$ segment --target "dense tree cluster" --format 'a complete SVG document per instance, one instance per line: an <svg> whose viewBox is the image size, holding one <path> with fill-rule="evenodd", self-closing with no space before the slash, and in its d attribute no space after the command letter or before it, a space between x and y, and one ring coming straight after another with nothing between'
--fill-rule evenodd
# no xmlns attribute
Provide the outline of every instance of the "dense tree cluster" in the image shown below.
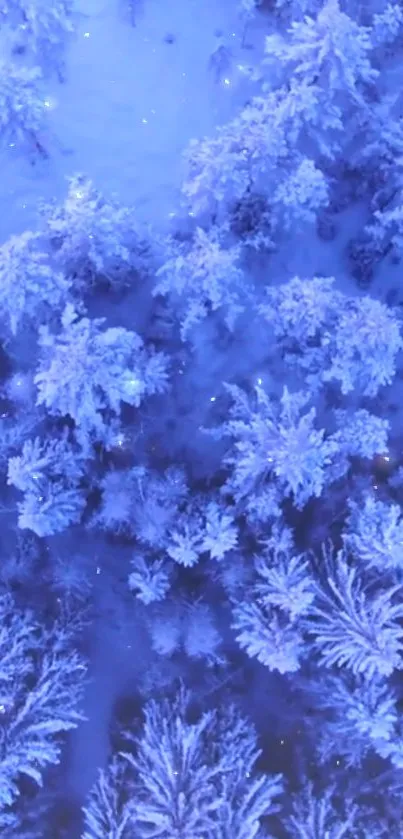
<svg viewBox="0 0 403 839"><path fill-rule="evenodd" d="M96 566L80 555L56 562L53 547L61 533L100 540L113 555L116 581L125 580L125 593L148 644L148 660L133 698L139 707L128 718L113 720L109 765L102 767L83 811L82 839L269 839L270 835L302 839L397 839L401 835L403 614L403 479L400 413L403 341L400 310L371 286L372 278L401 259L403 247L402 158L403 138L397 93L381 83L392 54L401 57L403 13L400 4L334 0L277 0L272 6L243 0L237 9L246 24L255 15L271 23L263 63L250 71L254 94L241 111L212 136L194 140L184 152L186 228L165 235L141 226L134 210L101 193L84 173L71 175L64 202L40 203L36 227L0 244L0 331L3 353L0 468L3 474L4 504L15 542L0 567L0 820L3 836L35 837L36 788L60 758L61 734L80 725L86 661L79 649ZM46 154L40 138L45 112L40 90L41 78L54 71L64 80L63 51L75 25L70 2L12 1L0 13L10 32L13 58L0 66L0 135L5 142ZM270 270L277 255L302 236L319 237L336 250L339 218L356 201L364 208L362 226L342 248L344 284L319 270L294 277ZM242 359L252 335L257 335L258 358ZM20 354L29 335L29 364Z"/></svg>

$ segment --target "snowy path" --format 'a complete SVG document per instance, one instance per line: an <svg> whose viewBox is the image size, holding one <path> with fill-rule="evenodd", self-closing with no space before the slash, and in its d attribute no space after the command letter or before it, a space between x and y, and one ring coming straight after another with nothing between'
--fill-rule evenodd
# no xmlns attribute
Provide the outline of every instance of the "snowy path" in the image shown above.
<svg viewBox="0 0 403 839"><path fill-rule="evenodd" d="M145 638L139 637L138 630L120 627L113 627L107 619L98 620L92 630L92 639L90 653L90 682L87 690L84 711L88 719L71 734L66 764L64 795L81 806L97 777L99 768L104 768L110 755L109 729L111 722L112 711L116 700L124 694L128 685L136 685L136 675L141 673L144 666Z"/></svg>
<svg viewBox="0 0 403 839"><path fill-rule="evenodd" d="M99 768L105 768L110 754L110 728L115 702L124 695L135 693L140 675L146 667L149 654L149 642L145 631L135 617L135 603L125 582L129 568L128 557L131 553L89 538L85 546L86 553L92 553L102 570L94 579L94 606L96 617L90 629L89 658L89 682L86 692L83 711L87 718L69 737L63 760L63 783L60 793L65 804L80 809L97 777Z"/></svg>

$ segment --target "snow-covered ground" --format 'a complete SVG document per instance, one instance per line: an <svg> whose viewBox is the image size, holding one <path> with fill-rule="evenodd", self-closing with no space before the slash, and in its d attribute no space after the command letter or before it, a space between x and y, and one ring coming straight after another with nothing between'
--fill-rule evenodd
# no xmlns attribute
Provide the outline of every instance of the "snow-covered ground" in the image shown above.
<svg viewBox="0 0 403 839"><path fill-rule="evenodd" d="M66 190L65 177L77 171L89 175L99 189L107 194L114 192L122 203L136 206L140 218L158 226L166 224L170 213L178 210L178 189L181 179L181 154L191 138L210 134L216 125L226 121L245 99L246 78L237 67L251 61L251 49L241 47L242 27L234 0L178 0L174 3L165 3L160 0L147 0L140 9L136 26L130 25L125 0L77 0L76 34L68 48L66 84L50 79L44 79L43 94L49 110L48 129L41 138L50 155L49 160L37 160L33 166L17 148L6 148L1 155L0 199L7 212L0 217L0 240L34 225L38 198L62 198ZM221 31L232 52L233 66L226 84L216 84L209 68L209 58L216 45L216 30ZM250 28L249 44L252 39L254 58L263 40L263 34Z"/></svg>
<svg viewBox="0 0 403 839"><path fill-rule="evenodd" d="M87 691L84 712L87 718L70 736L65 758L65 771L63 787L63 796L80 807L97 778L98 770L105 768L110 752L109 730L115 702L122 696L136 691L141 673L146 669L149 652L149 643L144 629L136 618L132 600L126 581L129 569L129 563L124 551L108 546L103 546L102 555L98 557L103 573L94 577L93 603L95 618L90 631L89 655L90 659L90 680ZM100 545L91 537L84 540L84 549L91 557ZM115 579L120 576L121 584Z"/></svg>

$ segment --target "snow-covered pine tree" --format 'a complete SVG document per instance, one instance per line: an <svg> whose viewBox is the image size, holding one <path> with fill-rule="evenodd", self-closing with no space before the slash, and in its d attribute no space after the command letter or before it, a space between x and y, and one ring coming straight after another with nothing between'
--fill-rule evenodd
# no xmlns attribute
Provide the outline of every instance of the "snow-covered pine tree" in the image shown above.
<svg viewBox="0 0 403 839"><path fill-rule="evenodd" d="M48 157L48 153L42 143L40 135L46 120L46 108L45 101L39 86L41 75L39 68L28 68L3 61L0 65L0 140L10 148L17 146L25 147L43 157Z"/></svg>
<svg viewBox="0 0 403 839"><path fill-rule="evenodd" d="M34 380L38 388L37 405L45 404L51 414L64 417L69 416L75 421L77 437L85 449L91 438L101 442L107 432L107 423L105 414L111 418L120 414L121 403L139 406L145 396L164 391L167 385L167 358L161 353L153 353L145 348L142 339L135 333L120 327L101 329L105 319L80 318L72 305L68 303L61 318L62 331L56 335L45 327L41 327L39 341L42 351L42 360Z"/></svg>
<svg viewBox="0 0 403 839"><path fill-rule="evenodd" d="M268 198L252 189L248 189L242 198L231 206L229 213L229 230L241 243L245 247L251 248L256 251L264 251L269 252L274 248L274 244L271 233L272 229L272 223L270 206Z"/></svg>
<svg viewBox="0 0 403 839"><path fill-rule="evenodd" d="M82 174L76 174L68 179L68 192L64 203L41 203L40 210L42 220L43 234L48 241L50 249L57 264L65 276L70 278L79 294L91 287L97 280L107 282L111 288L120 288L130 281L130 272L136 272L143 276L150 268L150 248L145 231L141 230L132 209L120 206L116 200L107 198L97 190L90 179Z"/></svg>
<svg viewBox="0 0 403 839"><path fill-rule="evenodd" d="M203 496L196 496L187 501L182 494L176 497L166 498L167 504L155 510L154 525L161 519L161 531L156 530L148 520L147 512L142 510L142 517L147 516L144 521L150 532L148 537L146 532L141 533L141 526L136 523L136 508L132 512L133 534L152 547L164 547L166 552L175 562L184 567L191 567L197 563L201 555L207 553L214 559L220 560L237 545L238 533L233 514L223 504L213 500L208 504ZM163 500L161 494L160 505Z"/></svg>
<svg viewBox="0 0 403 839"><path fill-rule="evenodd" d="M285 18L289 21L296 21L304 19L307 16L312 16L316 14L320 8L321 0L274 0L274 8L281 18Z"/></svg>
<svg viewBox="0 0 403 839"><path fill-rule="evenodd" d="M280 226L298 221L312 221L318 209L328 203L328 184L324 174L309 156L311 146L315 152L317 145L330 159L337 147L330 135L342 129L341 114L336 106L328 101L318 87L302 83L301 88L297 93L296 85L281 87L252 98L235 119L218 129L215 137L191 142L184 156L188 175L181 189L194 216L208 211L219 224L226 225L225 210L234 208L252 191L267 195L273 223ZM309 154L298 151L298 140L304 134L310 139Z"/></svg>
<svg viewBox="0 0 403 839"><path fill-rule="evenodd" d="M155 605L150 612L148 627L152 648L157 655L168 658L183 648L183 604L173 597L164 599L164 601Z"/></svg>
<svg viewBox="0 0 403 839"><path fill-rule="evenodd" d="M361 768L369 754L381 751L396 737L398 718L397 695L392 686L381 676L375 676L370 679L362 675L354 675L349 672L322 672L315 675L315 679L306 684L308 702L313 711L312 719L310 724L315 732L315 751L321 766L336 756L348 767Z"/></svg>
<svg viewBox="0 0 403 839"><path fill-rule="evenodd" d="M326 92L318 82L314 83L291 76L283 87L276 91L277 101L276 108L273 114L275 124L281 126L290 148L300 146L312 156L317 152L327 160L333 160L340 152L345 139L345 128L342 108L328 97Z"/></svg>
<svg viewBox="0 0 403 839"><path fill-rule="evenodd" d="M395 375L397 356L403 346L400 323L393 310L383 303L369 296L349 297L335 290L333 278L316 278L305 280L295 277L283 285L268 288L265 303L258 308L277 339L280 351L287 363L305 370L306 381L311 387L322 388L324 382L338 381L343 395L357 389L365 396L375 397L380 388L390 383Z"/></svg>
<svg viewBox="0 0 403 839"><path fill-rule="evenodd" d="M162 475L148 468L139 466L127 470L109 471L103 478L100 485L102 492L101 504L92 521L93 525L115 533L125 533L137 538L147 549L157 550L166 547L168 533L176 522L178 513L188 494L185 472L180 467L168 467Z"/></svg>
<svg viewBox="0 0 403 839"><path fill-rule="evenodd" d="M277 798L283 791L282 775L262 774L257 771L257 762L262 753L258 746L257 735L254 726L241 714L235 705L229 704L223 711L219 710L215 718L215 723L209 743L209 760L221 760L222 772L219 779L221 794L221 806L218 815L216 828L212 835L212 839L263 839L266 832L261 823L262 817L271 815L280 809Z"/></svg>
<svg viewBox="0 0 403 839"><path fill-rule="evenodd" d="M313 784L306 779L301 793L292 799L292 813L285 821L285 826L290 839L330 839L347 839L351 836L356 835L354 829L358 820L359 808L351 801L344 802L344 807L341 809L337 802L337 790L335 786L315 791Z"/></svg>
<svg viewBox="0 0 403 839"><path fill-rule="evenodd" d="M67 42L74 30L73 17L74 10L72 0L56 0L50 4L43 0L7 0L6 9L6 19L10 20L11 26L18 24L15 34L15 52L31 55L35 63L42 68L45 73L55 71L62 83L65 79L64 55Z"/></svg>
<svg viewBox="0 0 403 839"><path fill-rule="evenodd" d="M278 92L274 91L261 96L257 96L231 121L218 129L215 137L192 140L184 154L184 158L187 174L182 187L182 191L191 211L196 215L207 212L211 214L219 224L226 222L226 209L242 198L251 189L270 194L272 182L277 183L284 171L288 173L296 151L290 150L282 126L275 121L275 111L277 106Z"/></svg>
<svg viewBox="0 0 403 839"><path fill-rule="evenodd" d="M136 597L146 605L157 602L164 599L171 586L171 565L163 559L148 559L142 553L136 552L131 561L132 570L128 578L128 582L130 590L135 593Z"/></svg>
<svg viewBox="0 0 403 839"><path fill-rule="evenodd" d="M205 713L196 724L188 724L185 719L187 698L181 696L172 707L170 702L157 703L152 701L146 705L144 727L137 746L136 754L126 754L136 776L136 797L134 807L136 829L139 839L144 839L158 829L160 839L192 839L196 836L202 836L212 831L220 801L214 782L220 771L219 765L207 765L205 759L205 743L206 733L212 723L212 713Z"/></svg>
<svg viewBox="0 0 403 839"><path fill-rule="evenodd" d="M261 819L279 809L277 801L283 790L281 775L258 774L256 764L260 754L255 729L232 704L220 710L201 713L191 723L188 718L190 695L181 688L174 700L150 701L145 706L143 729L135 739L129 731L126 739L130 750L112 760L110 768L101 773L84 809L86 830L82 839L134 839L196 839L263 839Z"/></svg>
<svg viewBox="0 0 403 839"><path fill-rule="evenodd" d="M391 251L399 261L403 253L403 197L400 183L399 187L388 206L381 210L376 210L374 214L374 220L365 227L365 232L370 238L374 246L381 257Z"/></svg>
<svg viewBox="0 0 403 839"><path fill-rule="evenodd" d="M391 383L396 371L396 357L403 347L403 342L400 323L392 309L372 297L366 296L346 300L344 306L339 311L333 337L329 345L330 355L328 369L323 372L323 381L336 380L340 382L341 393L346 394L356 389L365 396L375 397L381 387Z"/></svg>
<svg viewBox="0 0 403 839"><path fill-rule="evenodd" d="M114 756L106 770L100 770L98 779L91 791L84 809L85 828L81 839L135 839L136 834L133 822L133 807L130 795L130 780L126 762L121 756Z"/></svg>
<svg viewBox="0 0 403 839"><path fill-rule="evenodd" d="M300 667L304 652L305 642L299 627L288 615L284 614L270 606L255 602L241 602L234 605L232 626L235 631L237 641L241 648L252 658L256 658L262 664L272 671L277 671L281 674L296 672Z"/></svg>
<svg viewBox="0 0 403 839"><path fill-rule="evenodd" d="M266 61L270 63L279 62L287 75L291 71L296 78L314 84L319 83L326 91L330 100L342 96L344 100L352 99L356 105L363 105L365 99L363 87L373 84L379 73L371 64L370 55L373 46L371 40L371 30L358 24L342 11L339 0L326 0L315 18L307 16L302 20L293 21L284 39L277 34L266 36Z"/></svg>
<svg viewBox="0 0 403 839"><path fill-rule="evenodd" d="M61 439L42 441L38 438L25 441L21 454L10 458L8 462L8 482L24 493L24 499L17 505L19 513L18 522L19 527L30 529L41 537L52 535L63 530L80 519L86 503L85 495L80 485L84 472L84 461L75 447L68 443L66 435Z"/></svg>
<svg viewBox="0 0 403 839"><path fill-rule="evenodd" d="M389 677L394 671L403 667L403 629L401 623L403 615L402 586L398 584L389 586L381 585L379 579L367 580L358 566L352 564L345 552L341 551L334 557L331 551L322 557L327 568L326 585L317 582L314 602L310 608L305 627L314 640L314 646L320 657L320 662L326 667L344 667L355 675L362 675L369 680L375 676Z"/></svg>
<svg viewBox="0 0 403 839"><path fill-rule="evenodd" d="M301 385L307 383L313 392L323 387L323 371L326 367L337 311L341 310L346 298L334 288L334 278L316 277L305 279L296 276L281 285L267 287L265 300L258 309L268 326L272 353L276 359L281 356L287 366L292 366L296 373L302 373Z"/></svg>
<svg viewBox="0 0 403 839"><path fill-rule="evenodd" d="M169 528L165 542L165 550L174 561L185 567L191 567L196 564L202 554L208 553L210 558L220 560L237 545L238 531L235 522L234 516L222 502L213 499L209 502L203 495L193 495L183 506Z"/></svg>
<svg viewBox="0 0 403 839"><path fill-rule="evenodd" d="M1 749L0 766L0 811L6 814L21 793L20 779L24 775L41 786L44 771L50 765L58 763L60 754L60 738L64 733L76 727L84 718L80 710L83 695L86 667L83 660L71 647L71 639L63 628L56 626L48 630L37 624L31 614L20 611L9 595L1 595L0 600L0 659L1 663L0 686Z"/></svg>
<svg viewBox="0 0 403 839"><path fill-rule="evenodd" d="M403 125L400 116L400 93L390 92L385 93L362 114L356 132L357 142L351 150L349 158L350 165L359 175L361 189L363 194L369 194L371 210L382 211L389 208L390 202L394 201L401 192L403 177Z"/></svg>
<svg viewBox="0 0 403 839"><path fill-rule="evenodd" d="M234 516L230 510L217 500L211 500L207 505L204 511L204 531L202 547L203 552L208 552L211 558L221 561L227 553L237 547L238 541L238 529L236 525Z"/></svg>
<svg viewBox="0 0 403 839"><path fill-rule="evenodd" d="M135 835L140 839L146 839L152 835L165 839L193 839L197 836L216 839L255 839L259 834L261 818L276 809L276 799L282 791L281 775L259 776L256 771L256 762L260 754L253 729L233 707L217 712L204 712L193 722L188 722L189 694L181 690L174 701L150 702L146 704L144 725L133 754L127 753L126 757L134 772L135 792L133 798Z"/></svg>
<svg viewBox="0 0 403 839"><path fill-rule="evenodd" d="M133 535L133 503L136 493L136 483L132 470L109 470L100 480L101 502L91 521L91 526L117 534Z"/></svg>
<svg viewBox="0 0 403 839"><path fill-rule="evenodd" d="M343 535L344 542L350 552L369 568L376 568L380 574L388 574L403 570L403 520L400 506L396 504L388 504L368 494L362 503L352 503L346 531Z"/></svg>
<svg viewBox="0 0 403 839"><path fill-rule="evenodd" d="M230 419L212 434L232 439L232 445L224 461L231 473L226 483L226 488L239 504L248 499L249 504L252 496L259 496L269 479L274 477L285 496L292 496L297 507L302 508L310 498L320 496L327 481L331 476L331 469L328 476L327 467L331 466L337 451L337 444L325 435L325 430L315 428L315 408L307 408L311 396L301 392L291 393L285 388L278 404L265 391L261 385L257 385L251 397L237 386L225 385L233 401L229 414Z"/></svg>
<svg viewBox="0 0 403 839"><path fill-rule="evenodd" d="M333 436L339 447L339 455L340 475L347 471L341 462L343 457L348 458L357 457L372 460L376 455L388 451L388 437L390 425L389 421L370 413L365 408L354 412L336 409L333 414L338 429Z"/></svg>
<svg viewBox="0 0 403 839"><path fill-rule="evenodd" d="M47 483L45 487L39 491L27 491L22 501L18 503L18 526L23 529L30 529L40 537L50 536L63 531L73 524L77 524L81 519L86 503L84 494L75 488L67 488L62 481Z"/></svg>
<svg viewBox="0 0 403 839"><path fill-rule="evenodd" d="M241 253L240 245L224 248L222 242L222 231L214 226L207 232L198 226L191 244L179 244L172 239L167 241L167 260L157 272L158 281L153 291L154 295L168 295L181 313L181 338L186 339L193 327L211 312L222 309L225 321L229 329L233 329L237 316L243 311L247 297L247 288L243 272L239 264Z"/></svg>
<svg viewBox="0 0 403 839"><path fill-rule="evenodd" d="M236 632L237 641L250 657L254 657L271 670L282 673L293 672L299 669L301 661L304 656L304 639L299 620L300 617L308 613L314 597L313 582L307 559L296 553L291 532L287 528L274 527L270 539L264 542L262 553L254 557L254 580L247 584L251 597L246 600L233 598L233 621L232 625Z"/></svg>
<svg viewBox="0 0 403 839"><path fill-rule="evenodd" d="M277 186L272 199L272 215L276 225L283 229L289 229L314 222L317 216L318 211L327 205L329 200L329 188L327 180L323 172L317 167L313 161L305 157Z"/></svg>
<svg viewBox="0 0 403 839"><path fill-rule="evenodd" d="M371 40L375 47L384 47L390 45L401 35L403 24L403 11L400 4L391 2L387 2L386 7L379 12L374 14L372 22L371 33Z"/></svg>
<svg viewBox="0 0 403 839"><path fill-rule="evenodd" d="M42 441L38 437L33 440L29 440L24 443L21 455L9 459L8 468L8 483L13 485L23 492L31 490L42 485L46 478L63 478L67 483L76 484L82 479L84 471L83 461L78 452L68 441L66 434L63 438Z"/></svg>
<svg viewBox="0 0 403 839"><path fill-rule="evenodd" d="M225 660L220 649L222 642L222 637L218 629L214 615L213 609L205 602L200 600L185 604L185 610L183 616L183 629L182 642L184 651L189 658L195 661L202 661L206 662L207 666L215 666L224 664Z"/></svg>
<svg viewBox="0 0 403 839"><path fill-rule="evenodd" d="M169 534L166 550L169 557L182 566L186 568L192 568L198 561L203 552L203 521L201 516L195 511L185 510L177 519Z"/></svg>
<svg viewBox="0 0 403 839"><path fill-rule="evenodd" d="M64 307L68 299L71 282L52 267L48 255L44 253L40 235L29 231L17 236L13 236L0 247L0 315L14 336L25 321L29 324L43 322L46 318Z"/></svg>
<svg viewBox="0 0 403 839"><path fill-rule="evenodd" d="M308 612L314 598L314 592L308 559L303 555L297 554L292 533L288 528L274 525L270 538L263 541L263 551L254 557L254 565L256 576L254 589L257 599L266 605L273 606L290 616L291 620L295 620Z"/></svg>
<svg viewBox="0 0 403 839"><path fill-rule="evenodd" d="M7 416L0 418L0 469L3 474L7 473L8 463L10 457L20 452L23 444L35 431L38 425L39 419L37 411L32 410L20 414L18 418Z"/></svg>
<svg viewBox="0 0 403 839"><path fill-rule="evenodd" d="M161 475L156 471L142 467L136 467L131 470L132 478L134 482L134 491L132 495L131 520L132 532L143 544L154 550L165 546L170 528L174 525L180 509L186 501L189 491L185 472L181 467L170 466Z"/></svg>
<svg viewBox="0 0 403 839"><path fill-rule="evenodd" d="M291 351L294 346L298 352L305 355L310 345L319 343L321 331L326 331L327 324L333 316L335 309L339 307L344 299L341 293L335 289L335 278L315 277L306 280L296 276L278 286L270 286L266 288L265 302L259 306L259 310L273 332L275 338L280 344L282 351Z"/></svg>
<svg viewBox="0 0 403 839"><path fill-rule="evenodd" d="M195 661L203 661L209 666L225 664L225 659L221 650L222 638L217 626L213 609L201 599L195 600L175 596L175 589L173 585L170 597L160 602L154 597L155 607L151 606L148 613L148 627L152 648L160 656L168 658L175 653L181 652Z"/></svg>

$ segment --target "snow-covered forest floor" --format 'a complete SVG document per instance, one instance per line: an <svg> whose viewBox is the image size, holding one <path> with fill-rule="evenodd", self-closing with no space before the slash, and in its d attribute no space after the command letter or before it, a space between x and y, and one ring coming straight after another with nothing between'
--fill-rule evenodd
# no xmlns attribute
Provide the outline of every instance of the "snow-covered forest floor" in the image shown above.
<svg viewBox="0 0 403 839"><path fill-rule="evenodd" d="M131 26L127 3L118 0L81 0L76 4L75 19L76 33L67 48L65 85L48 76L43 83L43 93L49 112L43 142L50 155L49 160L32 163L16 148L2 151L2 168L6 171L1 186L1 200L8 212L1 217L2 238L34 226L38 199L62 199L66 191L66 178L77 172L84 172L107 194L115 193L123 205L135 205L137 217L161 229L171 225L171 213L179 212L182 154L190 139L210 134L216 125L226 121L245 100L245 79L235 65L250 62L251 55L262 51L264 35L260 27L251 27L252 51L240 47L242 28L233 4L228 0L222 3L190 1L171 8L155 0L138 7L136 27ZM209 57L216 44L215 30L223 31L235 58L230 85L216 85L208 67ZM3 28L3 39L7 39L7 30Z"/></svg>
<svg viewBox="0 0 403 839"><path fill-rule="evenodd" d="M238 4L233 0L142 0L76 0L60 78L50 60L37 84L44 122L32 131L16 105L14 134L12 96L0 81L0 193L1 441L3 562L0 569L0 719L4 714L0 763L0 833L7 839L283 839L401 838L403 607L403 495L401 257L403 251L401 85L403 14L399 4L297 0ZM20 14L28 3L14 0L0 10L1 74L10 63L22 72L39 64ZM292 41L291 21L300 22L304 13L313 15L288 54L277 33ZM184 159L191 140L207 140ZM55 19L69 6L56 0ZM324 35L331 19L336 42ZM325 47L317 59L315 36Z"/></svg>

